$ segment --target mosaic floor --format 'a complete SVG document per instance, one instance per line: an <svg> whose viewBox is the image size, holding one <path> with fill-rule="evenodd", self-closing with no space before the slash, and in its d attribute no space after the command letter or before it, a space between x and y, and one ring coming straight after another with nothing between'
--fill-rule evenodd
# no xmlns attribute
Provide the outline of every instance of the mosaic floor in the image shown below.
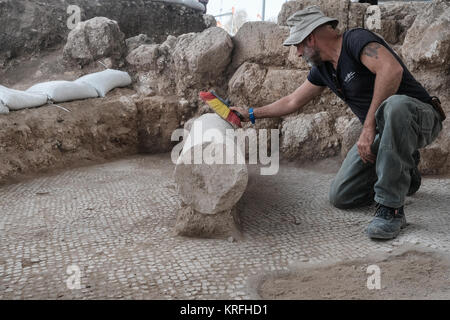
<svg viewBox="0 0 450 320"><path fill-rule="evenodd" d="M172 176L174 167L169 154L129 157L113 162L69 170L50 176L42 176L22 182L0 187L0 299L251 299L258 298L251 280L272 271L285 271L297 262L311 263L357 259L378 252L389 252L405 243L450 253L450 178L424 178L421 190L415 195L407 199L405 210L409 224L395 241L375 242L366 237L364 230L373 217L374 207L346 211L332 208L327 201L328 187L335 174L291 165L283 165L276 176L261 176L256 168L250 168L248 189L237 205L241 216L244 239L240 241L209 239L192 239L174 235L173 229L180 200L175 191Z"/></svg>

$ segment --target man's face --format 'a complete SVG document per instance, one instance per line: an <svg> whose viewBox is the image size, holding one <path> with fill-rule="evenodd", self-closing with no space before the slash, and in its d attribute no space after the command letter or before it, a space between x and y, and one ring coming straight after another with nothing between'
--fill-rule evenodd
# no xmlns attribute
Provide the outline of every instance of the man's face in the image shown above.
<svg viewBox="0 0 450 320"><path fill-rule="evenodd" d="M297 49L297 54L299 57L303 57L308 64L312 67L317 66L323 63L323 61L320 56L320 52L317 48L311 47L307 45L308 40L309 36L308 38L301 42L300 44L296 45Z"/></svg>

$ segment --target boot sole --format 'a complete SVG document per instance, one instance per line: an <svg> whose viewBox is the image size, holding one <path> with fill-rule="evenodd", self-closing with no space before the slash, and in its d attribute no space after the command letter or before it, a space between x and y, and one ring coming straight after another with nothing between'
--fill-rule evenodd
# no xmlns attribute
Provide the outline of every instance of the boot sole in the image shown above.
<svg viewBox="0 0 450 320"><path fill-rule="evenodd" d="M404 229L406 226L406 221L405 224L401 226L400 230L397 231L392 233L384 232L380 232L376 234L373 235L367 234L370 239L377 239L388 240L396 238L400 233L402 229Z"/></svg>

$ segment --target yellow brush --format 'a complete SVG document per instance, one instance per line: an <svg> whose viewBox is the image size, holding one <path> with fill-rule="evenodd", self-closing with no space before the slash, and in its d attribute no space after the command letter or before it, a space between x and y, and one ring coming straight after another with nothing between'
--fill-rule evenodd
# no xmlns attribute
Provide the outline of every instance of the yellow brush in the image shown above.
<svg viewBox="0 0 450 320"><path fill-rule="evenodd" d="M222 118L230 123L239 127L240 128L242 127L241 120L243 120L242 115L235 111L230 110L228 103L219 97L213 90L209 92L200 92L199 97L206 103Z"/></svg>

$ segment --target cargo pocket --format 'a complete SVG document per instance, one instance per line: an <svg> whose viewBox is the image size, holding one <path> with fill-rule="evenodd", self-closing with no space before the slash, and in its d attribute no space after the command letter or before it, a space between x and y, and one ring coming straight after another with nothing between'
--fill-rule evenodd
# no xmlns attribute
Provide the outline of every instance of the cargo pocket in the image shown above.
<svg viewBox="0 0 450 320"><path fill-rule="evenodd" d="M418 121L420 129L420 133L418 139L418 147L422 148L431 143L438 135L442 128L441 124L434 109L430 106L417 106L418 116Z"/></svg>

